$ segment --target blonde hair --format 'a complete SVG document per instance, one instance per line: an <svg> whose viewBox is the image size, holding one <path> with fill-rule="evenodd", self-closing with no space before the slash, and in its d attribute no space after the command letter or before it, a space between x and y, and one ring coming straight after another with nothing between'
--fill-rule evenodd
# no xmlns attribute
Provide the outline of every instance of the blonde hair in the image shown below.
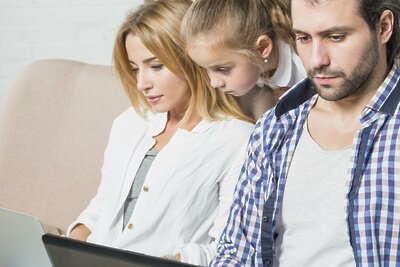
<svg viewBox="0 0 400 267"><path fill-rule="evenodd" d="M195 41L197 36L204 35L214 34L213 38L217 34L223 38L224 45L248 56L256 63L260 63L261 57L257 54L256 43L257 38L262 35L266 35L270 37L275 45L278 39L283 41L294 47L295 39L291 28L292 26L288 8L289 4L288 0L196 0L189 9L184 17L181 27L181 33L187 42ZM220 30L224 30L225 36Z"/></svg>
<svg viewBox="0 0 400 267"><path fill-rule="evenodd" d="M139 115L143 115L142 108L146 106L151 107L137 87L137 78L135 72L129 71L131 70L125 44L127 35L131 34L138 37L147 49L155 56L172 72L179 77L187 81L190 89L191 96L186 108L185 114L182 120L183 123L191 115L197 113L203 118L215 120L227 115L248 121L250 120L241 110L236 100L231 96L220 92L211 87L208 77L206 72L194 63L185 53L185 44L184 40L180 34L180 25L183 17L188 8L192 4L191 0L155 0L147 1L128 15L120 27L115 40L113 55L114 65L121 80L124 88L130 99L133 106Z"/></svg>

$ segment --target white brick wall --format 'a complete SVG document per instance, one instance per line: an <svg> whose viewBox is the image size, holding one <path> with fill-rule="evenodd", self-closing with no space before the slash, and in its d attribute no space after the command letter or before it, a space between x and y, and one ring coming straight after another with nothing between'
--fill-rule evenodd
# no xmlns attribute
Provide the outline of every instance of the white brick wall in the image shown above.
<svg viewBox="0 0 400 267"><path fill-rule="evenodd" d="M117 28L125 17L127 11L141 3L141 0L0 0L0 110L6 95L16 76L24 66L38 59L57 58L73 59L96 64L110 65L113 42Z"/></svg>

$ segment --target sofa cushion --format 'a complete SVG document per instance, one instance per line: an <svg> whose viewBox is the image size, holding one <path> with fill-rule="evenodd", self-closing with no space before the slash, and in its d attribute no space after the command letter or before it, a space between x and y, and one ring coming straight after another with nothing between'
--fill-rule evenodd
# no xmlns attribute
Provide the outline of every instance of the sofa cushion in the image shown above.
<svg viewBox="0 0 400 267"><path fill-rule="evenodd" d="M64 230L86 206L95 193L100 180L100 172L104 151L113 119L130 105L113 69L109 66L91 65L73 60L40 60L27 66L19 76L10 92L0 113L0 206L34 215L40 219L44 224Z"/></svg>

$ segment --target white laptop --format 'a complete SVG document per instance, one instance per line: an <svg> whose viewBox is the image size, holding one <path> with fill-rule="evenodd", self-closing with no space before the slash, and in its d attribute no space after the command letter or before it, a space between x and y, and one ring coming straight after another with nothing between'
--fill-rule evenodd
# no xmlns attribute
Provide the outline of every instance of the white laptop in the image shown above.
<svg viewBox="0 0 400 267"><path fill-rule="evenodd" d="M0 267L52 267L52 266L42 241L42 236L45 232L39 220L31 215L25 214L0 207Z"/></svg>

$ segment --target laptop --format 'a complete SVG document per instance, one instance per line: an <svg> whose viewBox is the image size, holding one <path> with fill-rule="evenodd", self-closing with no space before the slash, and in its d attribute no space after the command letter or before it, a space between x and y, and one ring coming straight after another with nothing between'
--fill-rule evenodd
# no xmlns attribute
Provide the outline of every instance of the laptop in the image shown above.
<svg viewBox="0 0 400 267"><path fill-rule="evenodd" d="M53 267L109 267L161 267L184 267L197 266L194 265L178 262L134 252L95 244L94 243L84 242L57 235L49 234L44 234L42 237L45 247L53 265Z"/></svg>
<svg viewBox="0 0 400 267"><path fill-rule="evenodd" d="M52 267L41 238L45 232L41 224L38 219L30 215L14 211L0 207L0 267Z"/></svg>

